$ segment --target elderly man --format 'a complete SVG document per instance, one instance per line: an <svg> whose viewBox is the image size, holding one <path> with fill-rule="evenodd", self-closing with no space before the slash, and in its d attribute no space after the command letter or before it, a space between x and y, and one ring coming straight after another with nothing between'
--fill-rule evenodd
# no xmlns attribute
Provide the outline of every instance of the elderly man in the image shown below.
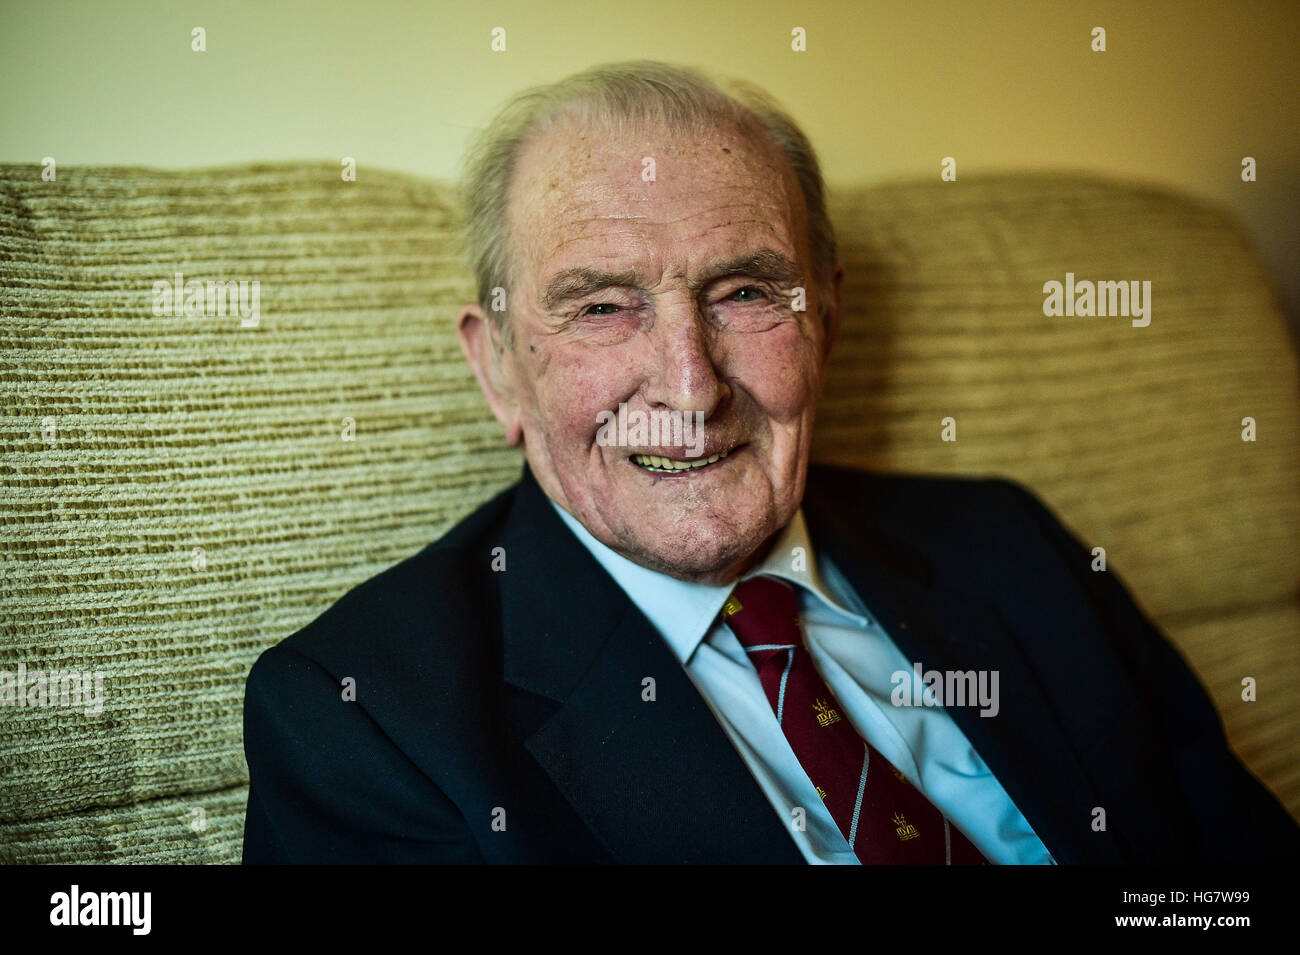
<svg viewBox="0 0 1300 955"><path fill-rule="evenodd" d="M527 460L521 481L418 554L355 589L308 627L264 653L248 677L245 719L250 782L245 862L365 862L1094 863L1253 859L1297 851L1296 825L1228 750L1215 711L1187 667L1111 576L1090 573L1087 554L1027 492L1008 482L872 475L808 467L813 421L839 319L841 278L815 154L793 121L753 88L726 92L695 72L650 62L599 68L517 97L485 131L472 152L466 190L469 249L480 296L457 319L462 346L491 410Z"/></svg>

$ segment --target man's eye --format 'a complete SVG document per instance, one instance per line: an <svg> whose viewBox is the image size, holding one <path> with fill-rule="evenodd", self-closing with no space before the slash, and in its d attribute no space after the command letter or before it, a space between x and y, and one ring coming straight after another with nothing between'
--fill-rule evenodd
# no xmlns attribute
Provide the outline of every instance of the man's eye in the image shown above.
<svg viewBox="0 0 1300 955"><path fill-rule="evenodd" d="M755 285L741 287L729 297L734 300L738 300L744 302L758 301L762 298L766 297L763 289L759 286ZM743 295L749 296L742 299L737 298Z"/></svg>
<svg viewBox="0 0 1300 955"><path fill-rule="evenodd" d="M598 303L587 307L583 310L582 314L587 315L607 315L612 314L620 309L620 306L612 303ZM608 309L608 311L597 311L601 309Z"/></svg>

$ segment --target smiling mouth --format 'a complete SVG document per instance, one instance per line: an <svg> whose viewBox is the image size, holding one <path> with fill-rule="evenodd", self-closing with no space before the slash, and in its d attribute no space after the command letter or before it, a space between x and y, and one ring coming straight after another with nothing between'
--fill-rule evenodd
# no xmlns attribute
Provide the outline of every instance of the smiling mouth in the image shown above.
<svg viewBox="0 0 1300 955"><path fill-rule="evenodd" d="M725 451L691 461L672 459L661 456L637 454L631 455L630 460L641 469L651 473L662 474L675 474L703 469L725 458L737 449L733 447Z"/></svg>

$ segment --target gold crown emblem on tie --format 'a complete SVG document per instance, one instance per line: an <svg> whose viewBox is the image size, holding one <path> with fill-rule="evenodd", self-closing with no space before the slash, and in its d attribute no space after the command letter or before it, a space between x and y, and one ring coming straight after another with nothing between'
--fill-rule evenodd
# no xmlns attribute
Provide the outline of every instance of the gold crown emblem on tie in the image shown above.
<svg viewBox="0 0 1300 955"><path fill-rule="evenodd" d="M723 613L724 617L730 617L741 611L743 607L739 600L732 594L727 599L723 607Z"/></svg>
<svg viewBox="0 0 1300 955"><path fill-rule="evenodd" d="M900 841L906 841L919 837L919 832L915 827L907 822L904 815L900 812L895 812L891 818L896 827L896 832Z"/></svg>
<svg viewBox="0 0 1300 955"><path fill-rule="evenodd" d="M814 709L816 712L819 725L825 727L840 721L841 717L836 709L831 708L824 700L818 699L814 701Z"/></svg>

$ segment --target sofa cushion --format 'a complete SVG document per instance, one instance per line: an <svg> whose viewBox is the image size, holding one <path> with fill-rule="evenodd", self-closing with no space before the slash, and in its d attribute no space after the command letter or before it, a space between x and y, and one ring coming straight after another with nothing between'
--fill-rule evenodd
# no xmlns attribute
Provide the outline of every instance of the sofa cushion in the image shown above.
<svg viewBox="0 0 1300 955"><path fill-rule="evenodd" d="M248 780L240 739L243 678L258 653L311 620L349 588L417 550L519 474L520 454L505 447L460 355L451 320L473 287L456 247L456 210L447 184L365 169L357 182L343 182L330 162L166 172L124 168L66 169L45 183L34 166L0 166L0 291L5 520L0 531L0 670L73 670L102 676L103 708L0 708L0 826L59 817L188 828L189 793L233 793ZM1295 361L1260 266L1230 221L1196 203L1146 188L1054 174L838 190L833 207L849 272L844 328L817 433L818 458L879 468L1012 475L1035 489L1091 544L1100 544L1158 622L1294 600L1300 493L1291 463L1297 438ZM1044 317L1042 284L1070 270L1082 278L1152 280L1154 313L1146 329L1116 319ZM155 283L176 282L259 282L258 318L156 314ZM1229 676L1268 659L1271 646L1245 644L1220 665ZM1258 419L1259 441L1240 442L1240 418ZM958 441L939 441L940 418L956 418Z"/></svg>

